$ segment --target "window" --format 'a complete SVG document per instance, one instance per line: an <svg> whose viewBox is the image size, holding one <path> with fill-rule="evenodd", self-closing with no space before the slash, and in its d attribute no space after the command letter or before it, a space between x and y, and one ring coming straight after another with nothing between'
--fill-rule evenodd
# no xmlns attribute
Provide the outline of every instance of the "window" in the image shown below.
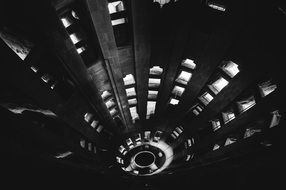
<svg viewBox="0 0 286 190"><path fill-rule="evenodd" d="M103 126L102 125L99 125L96 130L99 134L102 130L103 128Z"/></svg>
<svg viewBox="0 0 286 190"><path fill-rule="evenodd" d="M125 151L125 148L122 144L119 148L119 152L122 153Z"/></svg>
<svg viewBox="0 0 286 190"><path fill-rule="evenodd" d="M118 111L114 108L110 110L111 117L112 116L114 116L117 112Z"/></svg>
<svg viewBox="0 0 286 190"><path fill-rule="evenodd" d="M151 132L149 131L145 131L144 134L144 139L149 140L150 140L150 136Z"/></svg>
<svg viewBox="0 0 286 190"><path fill-rule="evenodd" d="M93 116L94 115L90 113L86 113L84 116L85 121L88 123L90 122Z"/></svg>
<svg viewBox="0 0 286 190"><path fill-rule="evenodd" d="M182 96L183 92L184 94L185 88L178 86L174 86L173 91L172 89L172 94L174 94L176 96Z"/></svg>
<svg viewBox="0 0 286 190"><path fill-rule="evenodd" d="M149 90L148 93L148 99L156 99L158 94L158 91Z"/></svg>
<svg viewBox="0 0 286 190"><path fill-rule="evenodd" d="M66 151L68 152L61 153L55 156L55 158L60 159L66 158L67 157L73 154L74 153L70 151Z"/></svg>
<svg viewBox="0 0 286 190"><path fill-rule="evenodd" d="M141 135L142 134L138 133L135 138L135 142L138 143L140 140L141 142Z"/></svg>
<svg viewBox="0 0 286 190"><path fill-rule="evenodd" d="M127 97L136 96L135 88L133 87L129 88L127 88L126 91Z"/></svg>
<svg viewBox="0 0 286 190"><path fill-rule="evenodd" d="M113 99L110 99L106 102L105 103L106 105L108 109L109 109L114 106L116 105Z"/></svg>
<svg viewBox="0 0 286 190"><path fill-rule="evenodd" d="M104 91L101 95L102 99L106 99L112 95L109 91Z"/></svg>
<svg viewBox="0 0 286 190"><path fill-rule="evenodd" d="M163 69L161 67L157 66L152 66L154 67L150 68L149 74L154 75L161 75L163 73Z"/></svg>
<svg viewBox="0 0 286 190"><path fill-rule="evenodd" d="M176 127L175 129L180 135L183 131L184 130L180 127Z"/></svg>
<svg viewBox="0 0 286 190"><path fill-rule="evenodd" d="M91 127L94 128L98 125L99 121L93 120L91 124Z"/></svg>
<svg viewBox="0 0 286 190"><path fill-rule="evenodd" d="M237 141L236 138L230 138L230 137L226 139L225 146L229 145Z"/></svg>
<svg viewBox="0 0 286 190"><path fill-rule="evenodd" d="M32 48L33 48L34 44L33 44L25 39L19 38L20 34L19 36L15 36L14 31L13 33L11 32L7 29L2 27L3 30L0 31L0 38L5 42L8 47L12 50L19 56L21 60L24 60L28 55Z"/></svg>
<svg viewBox="0 0 286 190"><path fill-rule="evenodd" d="M134 106L135 107L131 107L129 108L132 119L133 120L140 118L139 117L137 112L137 108Z"/></svg>
<svg viewBox="0 0 286 190"><path fill-rule="evenodd" d="M147 111L146 118L149 119L150 117L150 115L155 113L156 102L154 101L147 101Z"/></svg>
<svg viewBox="0 0 286 190"><path fill-rule="evenodd" d="M274 91L275 91L275 90L277 87L277 85L272 83L272 81L270 80L265 82L264 82L258 85L259 87L260 93L262 97L264 97L268 95Z"/></svg>
<svg viewBox="0 0 286 190"><path fill-rule="evenodd" d="M185 142L185 147L187 150L187 148L192 146L194 144L194 140L192 137L191 139L187 139L187 142Z"/></svg>
<svg viewBox="0 0 286 190"><path fill-rule="evenodd" d="M48 74L44 74L41 78L45 83L50 83L48 82L52 80L52 76Z"/></svg>
<svg viewBox="0 0 286 190"><path fill-rule="evenodd" d="M133 75L131 74L126 75L123 79L124 83L124 85L130 85L135 84L135 80Z"/></svg>
<svg viewBox="0 0 286 190"><path fill-rule="evenodd" d="M79 35L79 34L74 33L69 35L71 40L72 40L73 44L75 44L82 40L82 39Z"/></svg>
<svg viewBox="0 0 286 190"><path fill-rule="evenodd" d="M237 102L235 103L237 103L239 112L241 113L249 109L256 104L254 97L255 96L252 96L243 100L241 100Z"/></svg>
<svg viewBox="0 0 286 190"><path fill-rule="evenodd" d="M190 155L189 153L186 158L186 161L190 161L189 160L194 157L194 154Z"/></svg>
<svg viewBox="0 0 286 190"><path fill-rule="evenodd" d="M85 148L86 141L83 139L81 139L80 142L80 146L83 148Z"/></svg>
<svg viewBox="0 0 286 190"><path fill-rule="evenodd" d="M195 115L199 115L200 111L201 113L203 109L202 106L197 103L197 105L196 103L193 107L192 105L192 109L191 107L192 111Z"/></svg>
<svg viewBox="0 0 286 190"><path fill-rule="evenodd" d="M135 98L131 98L133 99L128 99L128 104L131 105L136 105L137 103L137 99Z"/></svg>
<svg viewBox="0 0 286 190"><path fill-rule="evenodd" d="M255 129L247 128L244 134L244 138L247 138L255 134L256 133L261 132L261 129Z"/></svg>
<svg viewBox="0 0 286 190"><path fill-rule="evenodd" d="M232 78L241 71L238 69L238 65L235 63L231 61L224 61L223 63L222 70Z"/></svg>
<svg viewBox="0 0 286 190"><path fill-rule="evenodd" d="M127 18L119 18L121 19L116 19L111 21L112 25L113 26L114 26L126 23L127 22Z"/></svg>
<svg viewBox="0 0 286 190"><path fill-rule="evenodd" d="M32 66L30 67L33 72L37 73L39 69L39 68L35 66Z"/></svg>
<svg viewBox="0 0 286 190"><path fill-rule="evenodd" d="M220 4L216 2L210 1L206 1L207 5L211 8L216 9L216 10L224 12L226 9L226 7L225 6Z"/></svg>
<svg viewBox="0 0 286 190"><path fill-rule="evenodd" d="M217 120L213 120L211 121L213 130L215 131L219 129L221 126L219 119L215 119Z"/></svg>
<svg viewBox="0 0 286 190"><path fill-rule="evenodd" d="M219 78L219 79L214 82L210 85L207 86L216 94L218 94L224 87L228 85L229 82L225 79L222 77Z"/></svg>
<svg viewBox="0 0 286 190"><path fill-rule="evenodd" d="M235 115L233 111L226 111L228 112L223 112L222 115L224 122L225 123L227 123L235 118Z"/></svg>
<svg viewBox="0 0 286 190"><path fill-rule="evenodd" d="M108 3L108 9L110 14L116 13L122 11L126 10L125 9L123 2L124 1L114 1L116 2L112 2Z"/></svg>
<svg viewBox="0 0 286 190"><path fill-rule="evenodd" d="M177 105L179 102L180 101L174 98L171 98L169 103L173 105Z"/></svg>
<svg viewBox="0 0 286 190"><path fill-rule="evenodd" d="M88 151L92 151L92 143L89 142L88 145Z"/></svg>
<svg viewBox="0 0 286 190"><path fill-rule="evenodd" d="M61 18L61 21L65 28L69 27L73 22L72 18L71 18L68 16Z"/></svg>
<svg viewBox="0 0 286 190"><path fill-rule="evenodd" d="M215 144L213 148L213 151L219 149L220 147L220 145L216 144Z"/></svg>
<svg viewBox="0 0 286 190"><path fill-rule="evenodd" d="M132 144L133 143L131 139L132 138L128 138L127 140L126 138L126 143L128 146Z"/></svg>
<svg viewBox="0 0 286 190"><path fill-rule="evenodd" d="M159 87L161 80L162 79L153 78L149 78L148 86L152 88L153 87Z"/></svg>
<svg viewBox="0 0 286 190"><path fill-rule="evenodd" d="M189 59L184 59L186 60L183 60L181 65L186 67L190 69L193 69L193 71L196 67L196 65L193 60Z"/></svg>
<svg viewBox="0 0 286 190"><path fill-rule="evenodd" d="M275 126L279 125L280 120L281 116L282 115L280 115L278 110L276 110L271 113L273 115L272 118L269 128L275 127Z"/></svg>
<svg viewBox="0 0 286 190"><path fill-rule="evenodd" d="M177 79L176 78L176 82L181 83L179 84L187 85L187 84L191 78L192 74L188 72L184 71L181 71Z"/></svg>
<svg viewBox="0 0 286 190"><path fill-rule="evenodd" d="M212 101L213 100L213 96L212 96L207 92L204 93L204 94L199 97L199 98L201 101L205 106L209 104L208 103Z"/></svg>
<svg viewBox="0 0 286 190"><path fill-rule="evenodd" d="M78 55L79 54L80 54L87 49L84 47L79 47L81 48L77 48Z"/></svg>
<svg viewBox="0 0 286 190"><path fill-rule="evenodd" d="M162 131L156 131L154 135L153 140L157 142L160 140L162 133Z"/></svg>

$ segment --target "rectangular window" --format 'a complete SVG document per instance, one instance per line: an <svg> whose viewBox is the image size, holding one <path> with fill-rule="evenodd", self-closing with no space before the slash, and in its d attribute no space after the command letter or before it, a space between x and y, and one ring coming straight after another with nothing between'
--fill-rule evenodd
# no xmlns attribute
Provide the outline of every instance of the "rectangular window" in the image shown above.
<svg viewBox="0 0 286 190"><path fill-rule="evenodd" d="M114 26L126 23L127 22L127 18L121 18L119 19L111 20L112 26Z"/></svg>
<svg viewBox="0 0 286 190"><path fill-rule="evenodd" d="M114 108L110 110L111 117L112 116L114 116L117 112L118 111Z"/></svg>
<svg viewBox="0 0 286 190"><path fill-rule="evenodd" d="M88 123L92 120L93 116L94 115L90 113L86 113L84 116L85 121Z"/></svg>
<svg viewBox="0 0 286 190"><path fill-rule="evenodd" d="M221 67L223 71L227 74L232 78L240 72L240 71L237 64L231 61L224 61L223 63L225 64Z"/></svg>
<svg viewBox="0 0 286 190"><path fill-rule="evenodd" d="M196 65L193 60L189 59L184 59L186 60L183 60L181 65L186 67L190 69L193 69L193 71L196 67Z"/></svg>
<svg viewBox="0 0 286 190"><path fill-rule="evenodd" d="M171 98L169 103L173 105L177 105L179 102L180 101L174 98Z"/></svg>
<svg viewBox="0 0 286 190"><path fill-rule="evenodd" d="M225 146L229 145L236 142L238 140L235 138L227 138L225 144Z"/></svg>
<svg viewBox="0 0 286 190"><path fill-rule="evenodd" d="M124 85L130 85L135 84L135 80L133 75L131 74L126 75L123 79L124 83Z"/></svg>
<svg viewBox="0 0 286 190"><path fill-rule="evenodd" d="M147 101L147 109L146 118L148 119L151 117L149 116L155 113L156 101Z"/></svg>
<svg viewBox="0 0 286 190"><path fill-rule="evenodd" d="M112 2L108 3L108 6L109 14L111 14L119 12L126 10L125 9L123 1L114 1L116 2Z"/></svg>
<svg viewBox="0 0 286 190"><path fill-rule="evenodd" d="M264 82L258 85L259 87L260 92L262 97L264 97L268 95L274 91L275 91L275 90L277 87L277 85L272 83L270 79L269 81Z"/></svg>
<svg viewBox="0 0 286 190"><path fill-rule="evenodd" d="M145 131L144 134L144 139L150 140L150 138L151 132L149 131Z"/></svg>
<svg viewBox="0 0 286 190"><path fill-rule="evenodd" d="M128 104L131 105L136 105L137 103L137 99L135 98L131 98L133 99L128 99Z"/></svg>
<svg viewBox="0 0 286 190"><path fill-rule="evenodd" d="M149 78L148 87L153 88L159 87L161 80L162 79L153 78Z"/></svg>
<svg viewBox="0 0 286 190"><path fill-rule="evenodd" d="M108 109L109 109L114 106L116 105L113 99L109 99L109 100L105 102L106 105Z"/></svg>
<svg viewBox="0 0 286 190"><path fill-rule="evenodd" d="M209 103L213 100L213 96L212 96L207 92L204 93L204 94L199 97L198 97L205 106L209 104L207 103Z"/></svg>
<svg viewBox="0 0 286 190"><path fill-rule="evenodd" d="M135 120L139 118L139 115L138 115L136 106L128 108L130 109L130 113L133 121L134 120Z"/></svg>
<svg viewBox="0 0 286 190"><path fill-rule="evenodd" d="M148 93L148 99L156 99L158 94L158 91L149 90Z"/></svg>
<svg viewBox="0 0 286 190"><path fill-rule="evenodd" d="M173 91L172 89L172 94L174 94L176 96L182 96L183 92L184 94L185 88L178 86L174 86Z"/></svg>
<svg viewBox="0 0 286 190"><path fill-rule="evenodd" d="M149 74L154 75L161 75L163 73L163 69L161 67L157 66L152 66L154 67L150 68Z"/></svg>
<svg viewBox="0 0 286 190"><path fill-rule="evenodd" d="M101 95L102 99L106 99L110 97L111 96L113 95L108 91L103 91Z"/></svg>
<svg viewBox="0 0 286 190"><path fill-rule="evenodd" d="M273 115L272 118L269 128L275 127L275 126L279 125L280 121L281 115L280 115L278 110L276 110L271 113Z"/></svg>
<svg viewBox="0 0 286 190"><path fill-rule="evenodd" d="M93 128L96 128L97 124L98 126L99 121L93 120L91 124L92 129Z"/></svg>
<svg viewBox="0 0 286 190"><path fill-rule="evenodd" d="M247 128L244 134L244 138L246 138L250 137L256 133L258 133L262 131L261 129L255 129Z"/></svg>
<svg viewBox="0 0 286 190"><path fill-rule="evenodd" d="M79 34L74 33L69 35L71 40L72 40L73 44L75 44L82 40L80 36L79 35Z"/></svg>
<svg viewBox="0 0 286 190"><path fill-rule="evenodd" d="M127 97L136 96L136 92L134 87L130 87L132 88L127 88L126 91Z"/></svg>
<svg viewBox="0 0 286 190"><path fill-rule="evenodd" d="M214 82L210 85L207 86L216 94L218 94L224 87L228 85L229 82L225 79L222 77L219 78L219 79Z"/></svg>
<svg viewBox="0 0 286 190"><path fill-rule="evenodd" d="M187 84L191 78L192 77L192 73L190 73L186 71L181 71L179 74L177 80L176 78L176 82L181 83L179 84L187 85Z"/></svg>
<svg viewBox="0 0 286 190"><path fill-rule="evenodd" d="M222 116L225 124L234 119L235 117L235 113L234 115L233 111L228 111L226 112L222 112Z"/></svg>
<svg viewBox="0 0 286 190"><path fill-rule="evenodd" d="M206 1L208 6L211 8L215 9L216 10L224 12L226 9L226 7L225 6L220 4L216 2L208 1Z"/></svg>
<svg viewBox="0 0 286 190"><path fill-rule="evenodd" d="M215 144L213 148L213 151L219 149L221 147L217 144Z"/></svg>
<svg viewBox="0 0 286 190"><path fill-rule="evenodd" d="M103 126L101 125L99 125L96 130L99 134L103 129Z"/></svg>
<svg viewBox="0 0 286 190"><path fill-rule="evenodd" d="M249 109L255 105L256 103L254 97L255 96L251 96L251 97L241 100L237 102L236 101L238 108L239 112L241 113Z"/></svg>
<svg viewBox="0 0 286 190"><path fill-rule="evenodd" d="M213 120L211 121L213 130L214 131L218 130L221 126L219 119L215 119L217 120Z"/></svg>

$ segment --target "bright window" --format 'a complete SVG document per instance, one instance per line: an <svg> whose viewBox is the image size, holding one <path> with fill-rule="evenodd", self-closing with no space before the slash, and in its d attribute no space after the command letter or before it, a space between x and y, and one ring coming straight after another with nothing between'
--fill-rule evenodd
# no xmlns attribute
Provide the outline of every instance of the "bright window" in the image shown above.
<svg viewBox="0 0 286 190"><path fill-rule="evenodd" d="M149 90L148 93L148 99L156 99L158 94L158 91Z"/></svg>
<svg viewBox="0 0 286 190"><path fill-rule="evenodd" d="M94 128L98 125L99 121L93 120L91 124L92 128Z"/></svg>
<svg viewBox="0 0 286 190"><path fill-rule="evenodd" d="M215 2L209 1L207 1L207 5L211 8L216 9L216 10L224 12L226 9L227 8L223 5L219 4Z"/></svg>
<svg viewBox="0 0 286 190"><path fill-rule="evenodd" d="M149 74L154 75L161 75L163 73L163 69L161 67L157 66L152 66L154 67L150 68Z"/></svg>
<svg viewBox="0 0 286 190"><path fill-rule="evenodd" d="M219 119L215 119L217 120L213 120L211 121L213 130L215 131L219 129L221 126Z"/></svg>
<svg viewBox="0 0 286 190"><path fill-rule="evenodd" d="M105 99L111 96L112 94L108 91L104 91L101 95L102 99Z"/></svg>
<svg viewBox="0 0 286 190"><path fill-rule="evenodd" d="M238 65L235 63L231 61L224 61L224 65L222 66L222 70L226 73L232 78L241 71L238 69Z"/></svg>
<svg viewBox="0 0 286 190"><path fill-rule="evenodd" d="M175 105L177 105L179 102L179 100L172 98L170 100L170 104Z"/></svg>
<svg viewBox="0 0 286 190"><path fill-rule="evenodd" d="M109 11L110 14L122 11L126 10L125 9L124 5L122 1L114 1L116 2L112 2L108 3L108 7Z"/></svg>
<svg viewBox="0 0 286 190"><path fill-rule="evenodd" d="M106 102L105 103L108 109L114 106L115 104L114 100L112 99L110 99Z"/></svg>
<svg viewBox="0 0 286 190"><path fill-rule="evenodd" d="M179 74L177 79L176 80L177 82L183 84L183 85L187 85L187 84L191 78L192 76L192 74L188 72L184 71L181 71L180 74Z"/></svg>
<svg viewBox="0 0 286 190"><path fill-rule="evenodd" d="M225 79L222 77L219 78L219 79L214 82L210 85L207 86L216 94L218 94L224 87L228 85L229 82Z"/></svg>
<svg viewBox="0 0 286 190"><path fill-rule="evenodd" d="M153 78L149 78L148 86L152 88L153 87L159 87L161 80L162 79Z"/></svg>
<svg viewBox="0 0 286 190"><path fill-rule="evenodd" d="M102 130L103 128L103 126L102 125L99 125L96 130L99 134Z"/></svg>
<svg viewBox="0 0 286 190"><path fill-rule="evenodd" d="M174 86L173 91L172 89L172 94L174 94L176 96L182 96L183 92L184 94L185 88L178 86Z"/></svg>
<svg viewBox="0 0 286 190"><path fill-rule="evenodd" d="M133 87L129 88L127 88L126 91L127 97L136 96L135 88Z"/></svg>
<svg viewBox="0 0 286 190"><path fill-rule="evenodd" d="M201 100L204 105L206 105L212 101L213 100L213 96L212 96L207 92L206 92L198 98Z"/></svg>
<svg viewBox="0 0 286 190"><path fill-rule="evenodd" d="M196 65L193 60L189 59L184 59L186 60L183 60L181 65L194 70L196 67Z"/></svg>
<svg viewBox="0 0 286 190"><path fill-rule="evenodd" d="M125 18L119 18L121 19L116 19L111 21L112 25L113 26L123 24L127 22L127 19Z"/></svg>
<svg viewBox="0 0 286 190"><path fill-rule="evenodd" d="M69 27L72 23L73 22L71 18L68 16L61 18L61 21L65 28Z"/></svg>
<svg viewBox="0 0 286 190"><path fill-rule="evenodd" d="M146 118L149 119L151 114L154 114L155 113L156 101L148 101L147 104L147 109Z"/></svg>
<svg viewBox="0 0 286 190"><path fill-rule="evenodd" d="M238 108L240 112L243 112L249 109L255 105L256 103L254 97L255 96L251 96L251 97L241 100L237 102Z"/></svg>
<svg viewBox="0 0 286 190"><path fill-rule="evenodd" d="M131 74L126 75L123 79L124 83L124 85L130 85L135 84L135 80L133 75Z"/></svg>
<svg viewBox="0 0 286 190"><path fill-rule="evenodd" d="M222 115L224 122L225 123L227 123L235 118L235 114L231 111L226 111L228 112L223 112Z"/></svg>
<svg viewBox="0 0 286 190"><path fill-rule="evenodd" d="M275 90L277 87L277 85L272 83L270 80L265 82L264 82L258 85L260 90L261 96L264 97L268 95L274 91L275 91Z"/></svg>
<svg viewBox="0 0 286 190"><path fill-rule="evenodd" d="M133 105L137 104L137 99L135 98L131 98L133 99L128 99L128 103L129 105Z"/></svg>
<svg viewBox="0 0 286 190"><path fill-rule="evenodd" d="M236 142L236 138L227 138L225 144L225 146L232 144L232 143Z"/></svg>
<svg viewBox="0 0 286 190"><path fill-rule="evenodd" d="M71 40L72 40L73 44L75 44L82 40L79 35L79 34L74 33L69 35Z"/></svg>

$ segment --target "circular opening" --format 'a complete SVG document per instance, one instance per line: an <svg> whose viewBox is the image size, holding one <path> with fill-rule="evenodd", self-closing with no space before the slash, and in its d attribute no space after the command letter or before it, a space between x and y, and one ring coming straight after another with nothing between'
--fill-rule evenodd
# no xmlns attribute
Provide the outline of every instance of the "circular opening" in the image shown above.
<svg viewBox="0 0 286 190"><path fill-rule="evenodd" d="M153 153L149 151L141 151L143 152L139 152L136 156L135 154L135 161L137 165L142 167L146 167L150 165L155 161L155 157Z"/></svg>

